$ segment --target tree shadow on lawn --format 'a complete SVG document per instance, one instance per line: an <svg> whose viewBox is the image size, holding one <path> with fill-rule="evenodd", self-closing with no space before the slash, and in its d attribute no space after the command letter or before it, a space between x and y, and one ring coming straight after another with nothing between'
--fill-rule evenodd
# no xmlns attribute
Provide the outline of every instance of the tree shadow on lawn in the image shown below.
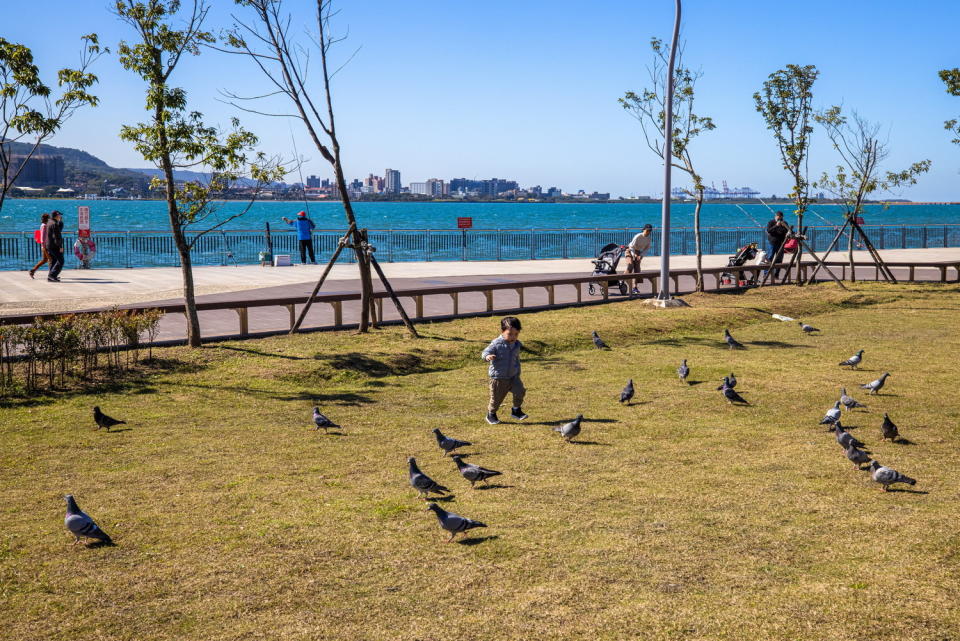
<svg viewBox="0 0 960 641"><path fill-rule="evenodd" d="M376 402L372 397L352 392L326 393L319 393L303 391L292 393L278 393L273 391L242 386L210 385L199 383L175 383L181 387L191 387L205 389L229 391L248 394L255 396L262 396L282 401L299 401L317 404L335 404L345 406L358 406L364 404L372 404Z"/></svg>
<svg viewBox="0 0 960 641"><path fill-rule="evenodd" d="M283 354L266 352L250 348L247 348L230 345L219 345L215 347L220 349L239 352L254 355L290 360L308 360L304 357Z"/></svg>
<svg viewBox="0 0 960 641"><path fill-rule="evenodd" d="M778 341L750 341L746 344L754 346L780 349L810 349L812 346Z"/></svg>

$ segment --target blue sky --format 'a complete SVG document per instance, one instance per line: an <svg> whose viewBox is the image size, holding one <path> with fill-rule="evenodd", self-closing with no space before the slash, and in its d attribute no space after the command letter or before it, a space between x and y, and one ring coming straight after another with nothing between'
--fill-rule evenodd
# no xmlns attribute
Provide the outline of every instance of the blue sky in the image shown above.
<svg viewBox="0 0 960 641"><path fill-rule="evenodd" d="M335 103L348 178L382 173L385 167L401 169L403 184L433 177L510 177L524 185L605 191L618 195L656 194L661 179L657 160L644 144L638 124L616 103L625 90L644 86L651 35L669 39L674 4L668 0L579 2L414 0L405 2L343 0L335 26L350 33L337 55L358 54L335 80ZM704 72L697 88L697 112L713 117L718 128L694 142L694 159L708 183L755 187L765 194L784 194L789 187L773 141L753 107L752 96L768 74L790 63L816 65L822 73L814 89L816 107L841 103L884 125L891 151L887 167L895 170L927 157L934 169L914 187L898 194L914 200L960 200L960 146L950 144L943 120L960 115L960 98L946 95L936 71L960 65L956 26L960 21L960 3L943 0L913 3L883 1L721 2L686 1L683 24L687 63ZM264 151L293 157L292 127L300 154L310 158L304 172L327 176L330 172L294 122L240 113L222 102L219 90L264 94L267 84L244 59L210 51L184 61L171 80L187 90L193 108L203 112L211 123L225 123L234 114L261 137ZM131 32L108 11L108 0L34 0L5 7L0 36L30 46L51 82L56 69L76 62L80 35L94 30L111 49ZM130 146L117 138L120 125L143 119L143 84L120 66L114 52L98 61L100 108L77 113L53 143L87 150L115 166L147 166ZM811 175L836 164L827 140L818 130L811 157ZM233 2L214 0L208 27L215 31L229 25ZM312 5L309 0L286 0L307 26Z"/></svg>

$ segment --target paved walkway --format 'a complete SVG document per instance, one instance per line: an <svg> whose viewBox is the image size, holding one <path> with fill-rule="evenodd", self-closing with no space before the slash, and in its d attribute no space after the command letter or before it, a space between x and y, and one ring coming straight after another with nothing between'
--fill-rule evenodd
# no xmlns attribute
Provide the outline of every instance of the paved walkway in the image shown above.
<svg viewBox="0 0 960 641"><path fill-rule="evenodd" d="M0 314L79 310L116 304L181 302L181 276L178 268L140 268L121 270L65 270L60 283L48 283L42 272L32 281L25 272L0 272ZM531 261L396 263L382 265L395 289L417 288L464 283L501 283L572 274L588 274L593 270L589 259ZM283 268L241 266L237 267L197 267L194 271L199 301L220 302L279 297L307 297L322 271L323 266L299 266ZM289 327L289 312L283 307L250 308L249 329L252 333L284 330ZM238 333L238 314L229 310L200 312L202 332L205 337L228 336ZM888 260L915 261L960 260L960 248L934 249L887 250L880 253ZM354 264L341 264L334 267L321 293L346 293L360 290ZM177 340L185 337L185 320L181 314L169 314L161 322L159 340ZM306 319L304 327L332 326L334 321L333 310L328 304L315 304ZM451 314L452 302L448 296L429 296L424 299L424 316ZM459 309L461 313L481 312L487 307L483 293L460 294ZM517 293L508 289L495 292L495 309L516 306ZM524 304L528 307L547 304L547 293L542 289L526 289ZM556 303L576 301L576 288L567 286L556 289ZM343 307L343 323L355 323L359 314L357 304L346 303ZM671 266L678 269L692 268L696 259L691 256L672 257ZM725 266L729 255L704 256L704 267ZM929 280L939 279L939 271L919 269L915 278ZM384 320L393 320L399 317L389 300L384 300ZM681 277L680 292L693 290L692 278ZM657 258L644 260L644 271L652 271L660 265ZM870 260L866 252L855 252L855 259L862 261ZM873 269L864 269L859 277L873 279ZM411 299L403 299L407 312L412 313Z"/></svg>

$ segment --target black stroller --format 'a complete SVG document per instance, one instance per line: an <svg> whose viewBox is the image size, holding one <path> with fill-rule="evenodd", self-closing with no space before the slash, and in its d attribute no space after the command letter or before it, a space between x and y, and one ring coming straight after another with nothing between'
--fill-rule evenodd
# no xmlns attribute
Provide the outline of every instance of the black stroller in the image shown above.
<svg viewBox="0 0 960 641"><path fill-rule="evenodd" d="M601 248L598 258L591 261L594 266L594 271L592 275L596 276L601 275L615 275L618 264L624 253L625 247L615 243L610 243ZM621 295L628 295L628 286L626 282L616 279L608 280L608 288L618 287ZM599 283L591 282L588 285L588 295L597 295Z"/></svg>
<svg viewBox="0 0 960 641"><path fill-rule="evenodd" d="M757 243L751 243L738 250L738 252L728 260L728 266L733 267L743 266L747 261L752 260L757 256L759 250ZM751 276L749 281L743 280L743 272L723 272L720 277L721 284L729 285L735 283L739 286L744 286L749 283L750 285L756 284L757 274L755 273Z"/></svg>

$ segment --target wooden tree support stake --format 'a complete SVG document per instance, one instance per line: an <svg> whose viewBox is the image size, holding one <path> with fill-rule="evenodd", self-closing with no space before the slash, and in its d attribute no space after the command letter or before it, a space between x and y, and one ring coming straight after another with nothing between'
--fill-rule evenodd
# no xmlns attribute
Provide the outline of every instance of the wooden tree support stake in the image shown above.
<svg viewBox="0 0 960 641"><path fill-rule="evenodd" d="M402 305L376 259L371 253L368 258L401 317L406 328L413 338L420 338L416 329L406 313Z"/></svg>
<svg viewBox="0 0 960 641"><path fill-rule="evenodd" d="M356 224L352 222L347 231L338 244L337 248L326 265L325 269L314 288L310 296L307 298L298 318L291 328L289 333L293 334L297 332L302 324L317 294L336 261L355 229Z"/></svg>

